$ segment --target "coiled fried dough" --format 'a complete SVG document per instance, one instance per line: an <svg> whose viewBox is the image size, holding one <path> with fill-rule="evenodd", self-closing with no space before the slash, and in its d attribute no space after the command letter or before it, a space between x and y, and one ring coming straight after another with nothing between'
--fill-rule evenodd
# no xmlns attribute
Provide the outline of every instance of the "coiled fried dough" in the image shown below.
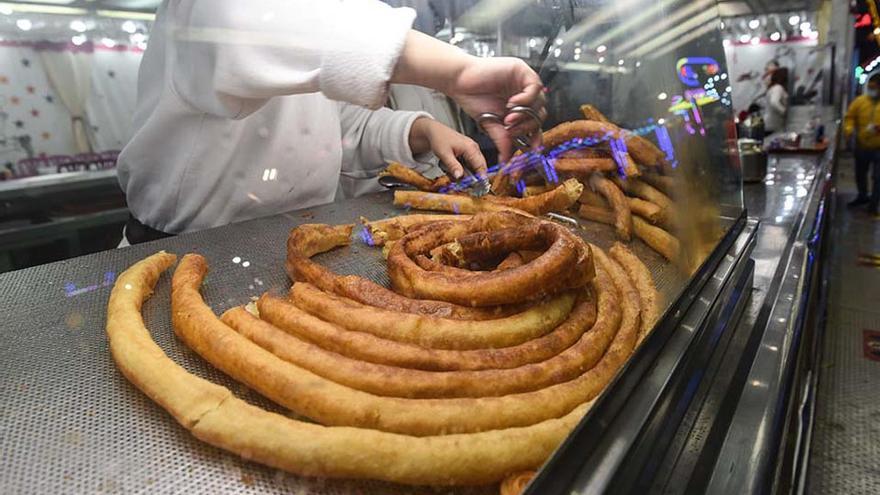
<svg viewBox="0 0 880 495"><path fill-rule="evenodd" d="M286 268L291 280L308 282L325 291L334 293L365 304L395 311L446 318L468 320L483 320L506 316L522 310L518 307L504 307L470 308L446 302L410 298L396 293L380 285L358 276L336 274L325 267L311 260L311 256L350 244L353 225L332 226L324 224L305 224L292 229L287 242ZM470 221L470 216L455 217L450 215L410 215L384 220L369 222L366 226L376 241L381 240L383 244L388 240L402 237L407 229L442 219L446 221Z"/></svg>
<svg viewBox="0 0 880 495"><path fill-rule="evenodd" d="M198 289L208 267L203 257L191 254L184 257L174 274L172 282L172 320L177 336L192 349L217 368L288 409L327 425L346 425L421 436L482 431L535 424L550 418L561 418L580 405L593 399L604 387L631 353L638 331L637 313L635 324L618 325L620 313L614 305L606 311L599 310L596 325L609 326L617 331L608 350L594 367L575 379L535 391L494 397L443 399L409 399L381 397L352 389L318 376L302 368L286 362L250 341L221 322L202 299Z"/></svg>
<svg viewBox="0 0 880 495"><path fill-rule="evenodd" d="M241 307L231 309L222 315L222 321L252 341L281 358L340 384L382 396L419 398L496 396L539 389L577 376L595 364L604 349L598 347L603 336L594 336L590 330L584 333L584 329L592 327L595 322L595 305L593 299L581 299L570 316L562 325L579 326L583 337L572 347L545 361L505 370L463 371L434 372L389 366L352 359L303 341L255 317Z"/></svg>
<svg viewBox="0 0 880 495"><path fill-rule="evenodd" d="M423 230L408 234L395 243L388 256L388 272L394 289L410 297L420 297L447 301L462 305L481 306L516 303L532 300L570 288L583 286L593 275L592 259L585 243L566 229L551 222L540 221L532 234L541 236L545 245L549 245L546 251L534 260L522 266L509 270L480 274L466 280L440 272L426 271L417 265L411 257L428 251L434 247L448 243L463 235L461 231L451 228ZM485 231L478 214L471 222L471 231Z"/></svg>
<svg viewBox="0 0 880 495"><path fill-rule="evenodd" d="M623 245L616 242L609 250L610 255L623 269L636 287L640 303L641 324L639 338L640 342L650 331L654 326L659 316L661 304L660 296L655 286L652 275L642 261Z"/></svg>
<svg viewBox="0 0 880 495"><path fill-rule="evenodd" d="M113 358L126 378L168 412L198 439L248 459L304 476L375 479L408 484L459 485L493 483L512 473L538 468L586 412L590 404L582 404L563 417L524 427L458 435L416 437L348 427L327 427L295 420L252 406L237 398L227 389L191 374L168 358L151 338L139 311L162 272L175 262L175 256L162 252L136 263L117 278L108 305L106 329Z"/></svg>
<svg viewBox="0 0 880 495"><path fill-rule="evenodd" d="M502 369L513 368L547 359L563 351L579 339L585 329L577 325L561 324L548 334L516 346L494 349L481 349L460 351L437 349L427 349L413 345L379 338L367 333L354 332L324 321L298 308L286 300L264 295L257 302L261 318L289 333L314 343L326 349L351 357L370 362L394 366L434 371Z"/></svg>

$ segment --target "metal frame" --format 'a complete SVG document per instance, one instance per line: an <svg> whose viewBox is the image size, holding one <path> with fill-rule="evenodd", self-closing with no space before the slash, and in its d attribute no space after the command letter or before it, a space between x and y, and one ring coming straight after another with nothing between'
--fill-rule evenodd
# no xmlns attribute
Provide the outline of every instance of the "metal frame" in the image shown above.
<svg viewBox="0 0 880 495"><path fill-rule="evenodd" d="M731 228L716 249L698 271L677 301L666 313L653 332L638 349L581 422L548 462L530 486L526 494L571 493L573 489L587 493L597 493L622 480L627 480L632 473L623 474L632 448L650 449L651 442L646 440L660 433L657 427L661 412L670 407L671 399L688 387L684 375L695 367L695 342L702 342L727 301L721 295L730 296L729 290L750 276L748 258L754 243L755 221L747 221L744 213ZM619 484L615 484L615 492L621 491Z"/></svg>

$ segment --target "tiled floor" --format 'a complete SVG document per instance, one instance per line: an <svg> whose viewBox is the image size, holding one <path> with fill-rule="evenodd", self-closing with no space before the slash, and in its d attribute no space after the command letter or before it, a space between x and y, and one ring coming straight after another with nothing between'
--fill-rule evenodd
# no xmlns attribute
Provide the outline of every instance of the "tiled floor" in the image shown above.
<svg viewBox="0 0 880 495"><path fill-rule="evenodd" d="M880 331L880 268L858 265L859 254L867 253L880 254L880 220L869 217L863 210L847 210L844 204L856 195L852 179L852 161L845 159L840 162L839 187L836 215L832 229L829 314L825 337L817 400L817 412L811 451L808 492L812 494L838 494L855 495L880 493L880 362L865 358L863 350L863 331L868 330Z"/></svg>

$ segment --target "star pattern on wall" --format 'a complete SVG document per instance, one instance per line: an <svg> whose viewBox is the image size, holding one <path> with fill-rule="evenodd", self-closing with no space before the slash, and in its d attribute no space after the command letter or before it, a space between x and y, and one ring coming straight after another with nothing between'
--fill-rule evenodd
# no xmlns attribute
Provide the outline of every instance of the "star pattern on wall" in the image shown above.
<svg viewBox="0 0 880 495"><path fill-rule="evenodd" d="M46 95L45 98L46 102L51 103L49 104L54 103L54 97L51 95Z"/></svg>
<svg viewBox="0 0 880 495"><path fill-rule="evenodd" d="M26 91L30 94L34 94L36 89L34 86L30 85L26 87Z"/></svg>
<svg viewBox="0 0 880 495"><path fill-rule="evenodd" d="M107 74L109 78L115 78L116 72L112 70L109 70Z"/></svg>
<svg viewBox="0 0 880 495"><path fill-rule="evenodd" d="M22 58L21 61L22 65L27 68L30 67L31 62L30 61L28 58Z"/></svg>
<svg viewBox="0 0 880 495"><path fill-rule="evenodd" d="M39 110L35 109L32 109L31 112L30 112L33 117L38 117L40 113Z"/></svg>
<svg viewBox="0 0 880 495"><path fill-rule="evenodd" d="M18 105L20 102L20 98L16 96L12 96L10 99L10 103L13 105Z"/></svg>
<svg viewBox="0 0 880 495"><path fill-rule="evenodd" d="M0 75L0 84L4 84L5 85L9 83L9 78L3 75Z"/></svg>
<svg viewBox="0 0 880 495"><path fill-rule="evenodd" d="M20 120L16 120L14 123L15 127L20 129L24 127L24 122Z"/></svg>
<svg viewBox="0 0 880 495"><path fill-rule="evenodd" d="M51 133L45 131L41 133L41 136L43 140L49 140L51 137Z"/></svg>

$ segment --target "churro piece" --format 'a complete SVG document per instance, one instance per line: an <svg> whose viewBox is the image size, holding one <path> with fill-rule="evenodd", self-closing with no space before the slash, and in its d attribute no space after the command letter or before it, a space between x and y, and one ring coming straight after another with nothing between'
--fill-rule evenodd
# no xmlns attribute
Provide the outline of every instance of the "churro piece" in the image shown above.
<svg viewBox="0 0 880 495"><path fill-rule="evenodd" d="M441 176L434 179L430 179L416 171L397 162L390 162L385 170L379 173L379 176L391 176L405 183L413 186L423 191L435 192L449 186L451 182L447 176Z"/></svg>
<svg viewBox="0 0 880 495"><path fill-rule="evenodd" d="M626 247L619 243L615 243L609 250L610 255L623 269L636 287L640 302L641 326L640 330L639 341L645 338L654 326L659 317L661 309L661 297L655 286L653 278L650 272L643 262Z"/></svg>
<svg viewBox="0 0 880 495"><path fill-rule="evenodd" d="M593 174L590 178L590 184L594 191L603 196L610 206L614 214L614 226L618 237L626 241L631 240L633 226L632 213L626 198L621 190L612 182L600 174Z"/></svg>
<svg viewBox="0 0 880 495"><path fill-rule="evenodd" d="M590 104L583 104L580 106L580 110L585 119L588 120L603 122L608 123L610 122L605 115L594 106Z"/></svg>
<svg viewBox="0 0 880 495"><path fill-rule="evenodd" d="M635 235L653 249L670 261L678 261L681 249L679 240L661 228L651 225L647 221L637 216L633 220L633 224Z"/></svg>
<svg viewBox="0 0 880 495"><path fill-rule="evenodd" d="M348 298L325 292L308 283L295 283L290 292L290 298L298 307L325 320L351 330L369 333L381 338L418 345L427 348L464 350L471 349L509 347L545 335L567 318L572 309L575 297L570 293L563 293L533 306L520 313L499 319L470 321L438 318L408 313L400 313L361 304Z"/></svg>
<svg viewBox="0 0 880 495"><path fill-rule="evenodd" d="M508 369L546 360L568 348L580 338L585 329L576 325L569 325L564 322L545 335L516 346L495 349L457 350L429 349L418 346L380 338L368 333L353 332L315 317L297 307L287 300L264 295L257 302L261 318L284 331L337 353L364 361L393 366L434 371Z"/></svg>

